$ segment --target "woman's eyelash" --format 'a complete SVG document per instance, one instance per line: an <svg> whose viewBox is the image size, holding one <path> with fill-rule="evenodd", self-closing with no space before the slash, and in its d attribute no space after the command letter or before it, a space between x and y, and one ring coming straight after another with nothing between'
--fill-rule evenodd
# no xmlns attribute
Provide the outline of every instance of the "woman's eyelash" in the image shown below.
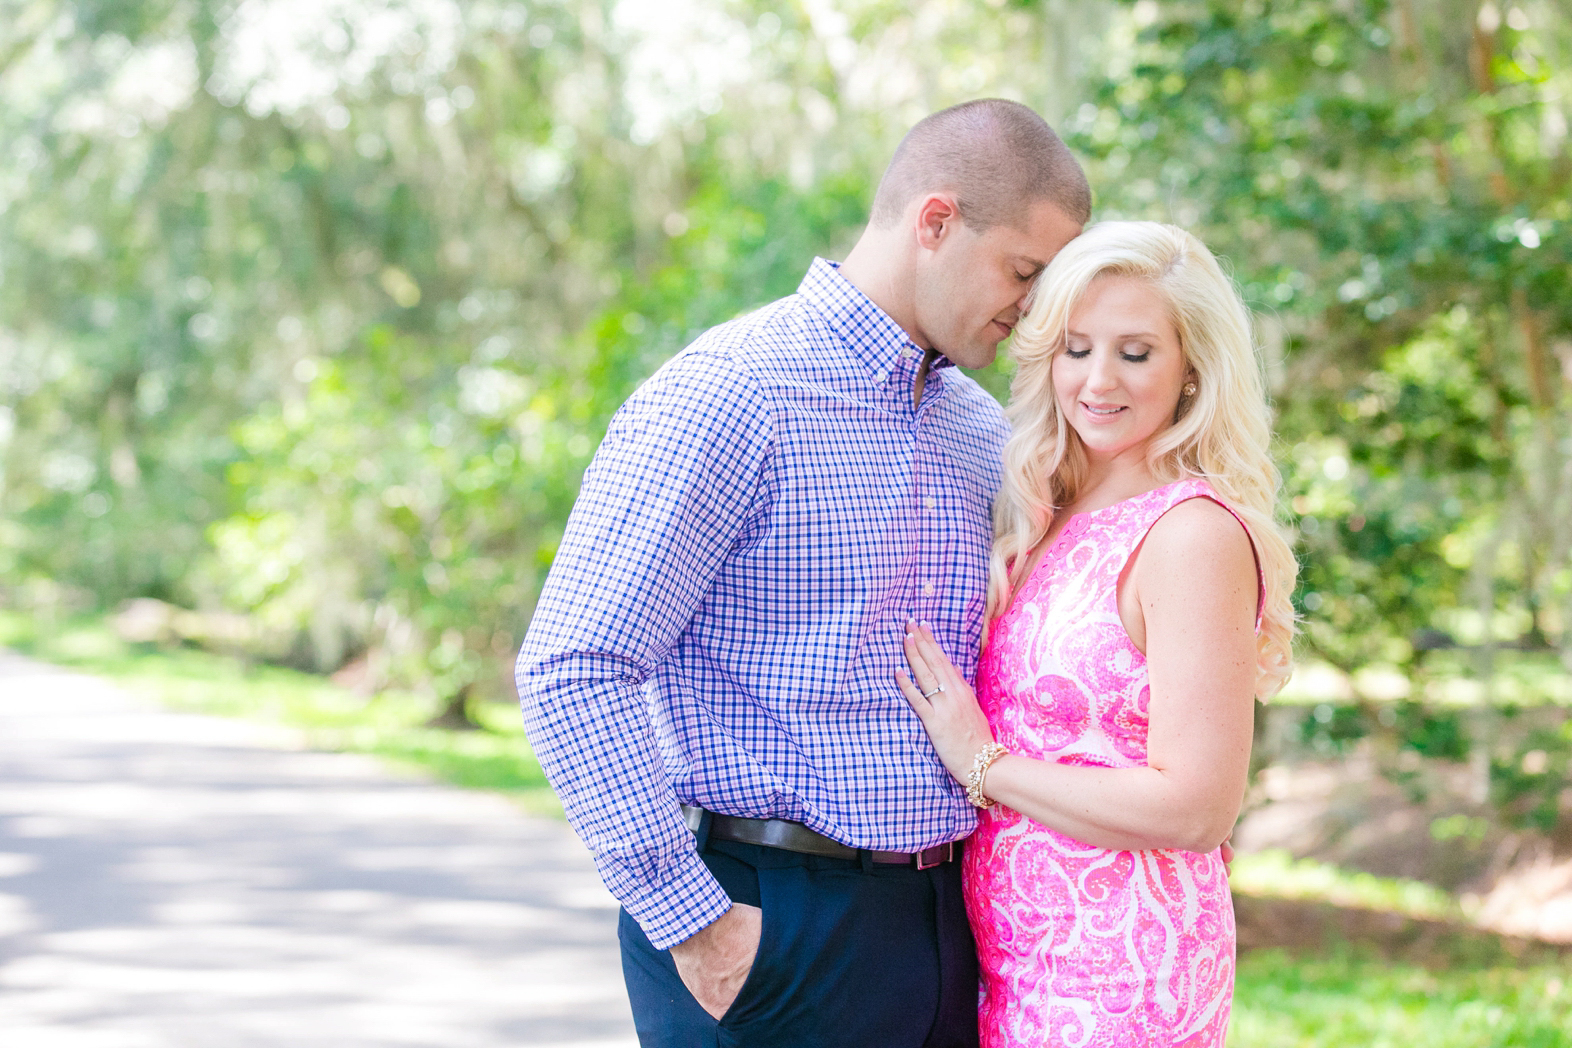
<svg viewBox="0 0 1572 1048"><path fill-rule="evenodd" d="M1142 362L1150 357L1150 347L1143 347L1139 353L1133 353L1126 349L1119 351L1122 358L1131 362ZM1091 352L1091 348L1077 348L1067 345L1064 351L1067 356L1076 359L1084 358Z"/></svg>

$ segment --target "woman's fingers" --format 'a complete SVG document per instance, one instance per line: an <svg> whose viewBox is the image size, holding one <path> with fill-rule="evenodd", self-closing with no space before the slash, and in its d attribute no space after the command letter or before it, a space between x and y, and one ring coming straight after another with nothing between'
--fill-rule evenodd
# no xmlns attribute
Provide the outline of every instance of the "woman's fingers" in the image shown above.
<svg viewBox="0 0 1572 1048"><path fill-rule="evenodd" d="M921 718L931 709L931 704L922 697L921 691L905 671L897 670L896 679L898 687L906 701Z"/></svg>
<svg viewBox="0 0 1572 1048"><path fill-rule="evenodd" d="M921 639L920 634L908 631L903 644L905 654L912 671L912 675L922 694L926 696L932 693L939 682L939 678L929 660L925 658L921 648Z"/></svg>
<svg viewBox="0 0 1572 1048"><path fill-rule="evenodd" d="M908 635L915 637L916 653L927 669L933 682L924 689L931 691L934 686L942 684L948 687L960 680L959 675L953 664L938 643L926 623L916 625L916 632Z"/></svg>

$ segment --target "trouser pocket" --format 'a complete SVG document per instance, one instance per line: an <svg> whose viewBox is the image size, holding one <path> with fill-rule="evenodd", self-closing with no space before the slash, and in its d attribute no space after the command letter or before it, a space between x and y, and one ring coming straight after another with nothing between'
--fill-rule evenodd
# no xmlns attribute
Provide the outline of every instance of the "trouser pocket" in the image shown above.
<svg viewBox="0 0 1572 1048"><path fill-rule="evenodd" d="M720 1022L720 1044L729 1048L868 1048L919 1048L925 1041L938 1008L940 985L938 950L934 929L932 894L916 871L890 870L870 874L854 869L825 870L796 867L758 869L764 928L758 957L740 996Z"/></svg>
<svg viewBox="0 0 1572 1048"><path fill-rule="evenodd" d="M976 960L960 903L958 871L951 868L921 872L908 868L880 867L866 873L855 864L783 855L779 851L727 842L707 848L704 859L733 900L762 907L761 939L755 962L735 1001L719 1022L705 1013L680 980L668 951L655 951L635 922L624 913L620 927L625 973L642 1048L976 1048Z"/></svg>

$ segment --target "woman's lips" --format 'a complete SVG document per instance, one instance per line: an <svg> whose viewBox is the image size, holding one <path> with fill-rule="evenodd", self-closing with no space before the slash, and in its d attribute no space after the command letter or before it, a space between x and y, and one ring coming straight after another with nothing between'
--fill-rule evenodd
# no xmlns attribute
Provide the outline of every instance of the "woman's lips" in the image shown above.
<svg viewBox="0 0 1572 1048"><path fill-rule="evenodd" d="M1127 407L1119 405L1092 405L1081 401L1081 406L1085 415L1097 422L1106 422L1119 416Z"/></svg>

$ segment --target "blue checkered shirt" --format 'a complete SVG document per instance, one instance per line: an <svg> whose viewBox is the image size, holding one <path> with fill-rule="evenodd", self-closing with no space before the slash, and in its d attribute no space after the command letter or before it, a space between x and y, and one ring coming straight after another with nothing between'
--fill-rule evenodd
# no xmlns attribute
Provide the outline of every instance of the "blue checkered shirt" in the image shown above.
<svg viewBox="0 0 1572 1048"><path fill-rule="evenodd" d="M925 618L965 675L974 672L985 595L991 516L1008 425L992 397L941 356L917 408L911 391L923 355L898 325L821 258L794 295L707 332L645 382L617 413L588 471L519 656L517 679L529 741L609 888L661 950L682 940L725 913L731 902L696 853L678 801L733 815L794 819L845 845L909 852L962 837L974 828L974 813L895 686L905 621Z"/></svg>

